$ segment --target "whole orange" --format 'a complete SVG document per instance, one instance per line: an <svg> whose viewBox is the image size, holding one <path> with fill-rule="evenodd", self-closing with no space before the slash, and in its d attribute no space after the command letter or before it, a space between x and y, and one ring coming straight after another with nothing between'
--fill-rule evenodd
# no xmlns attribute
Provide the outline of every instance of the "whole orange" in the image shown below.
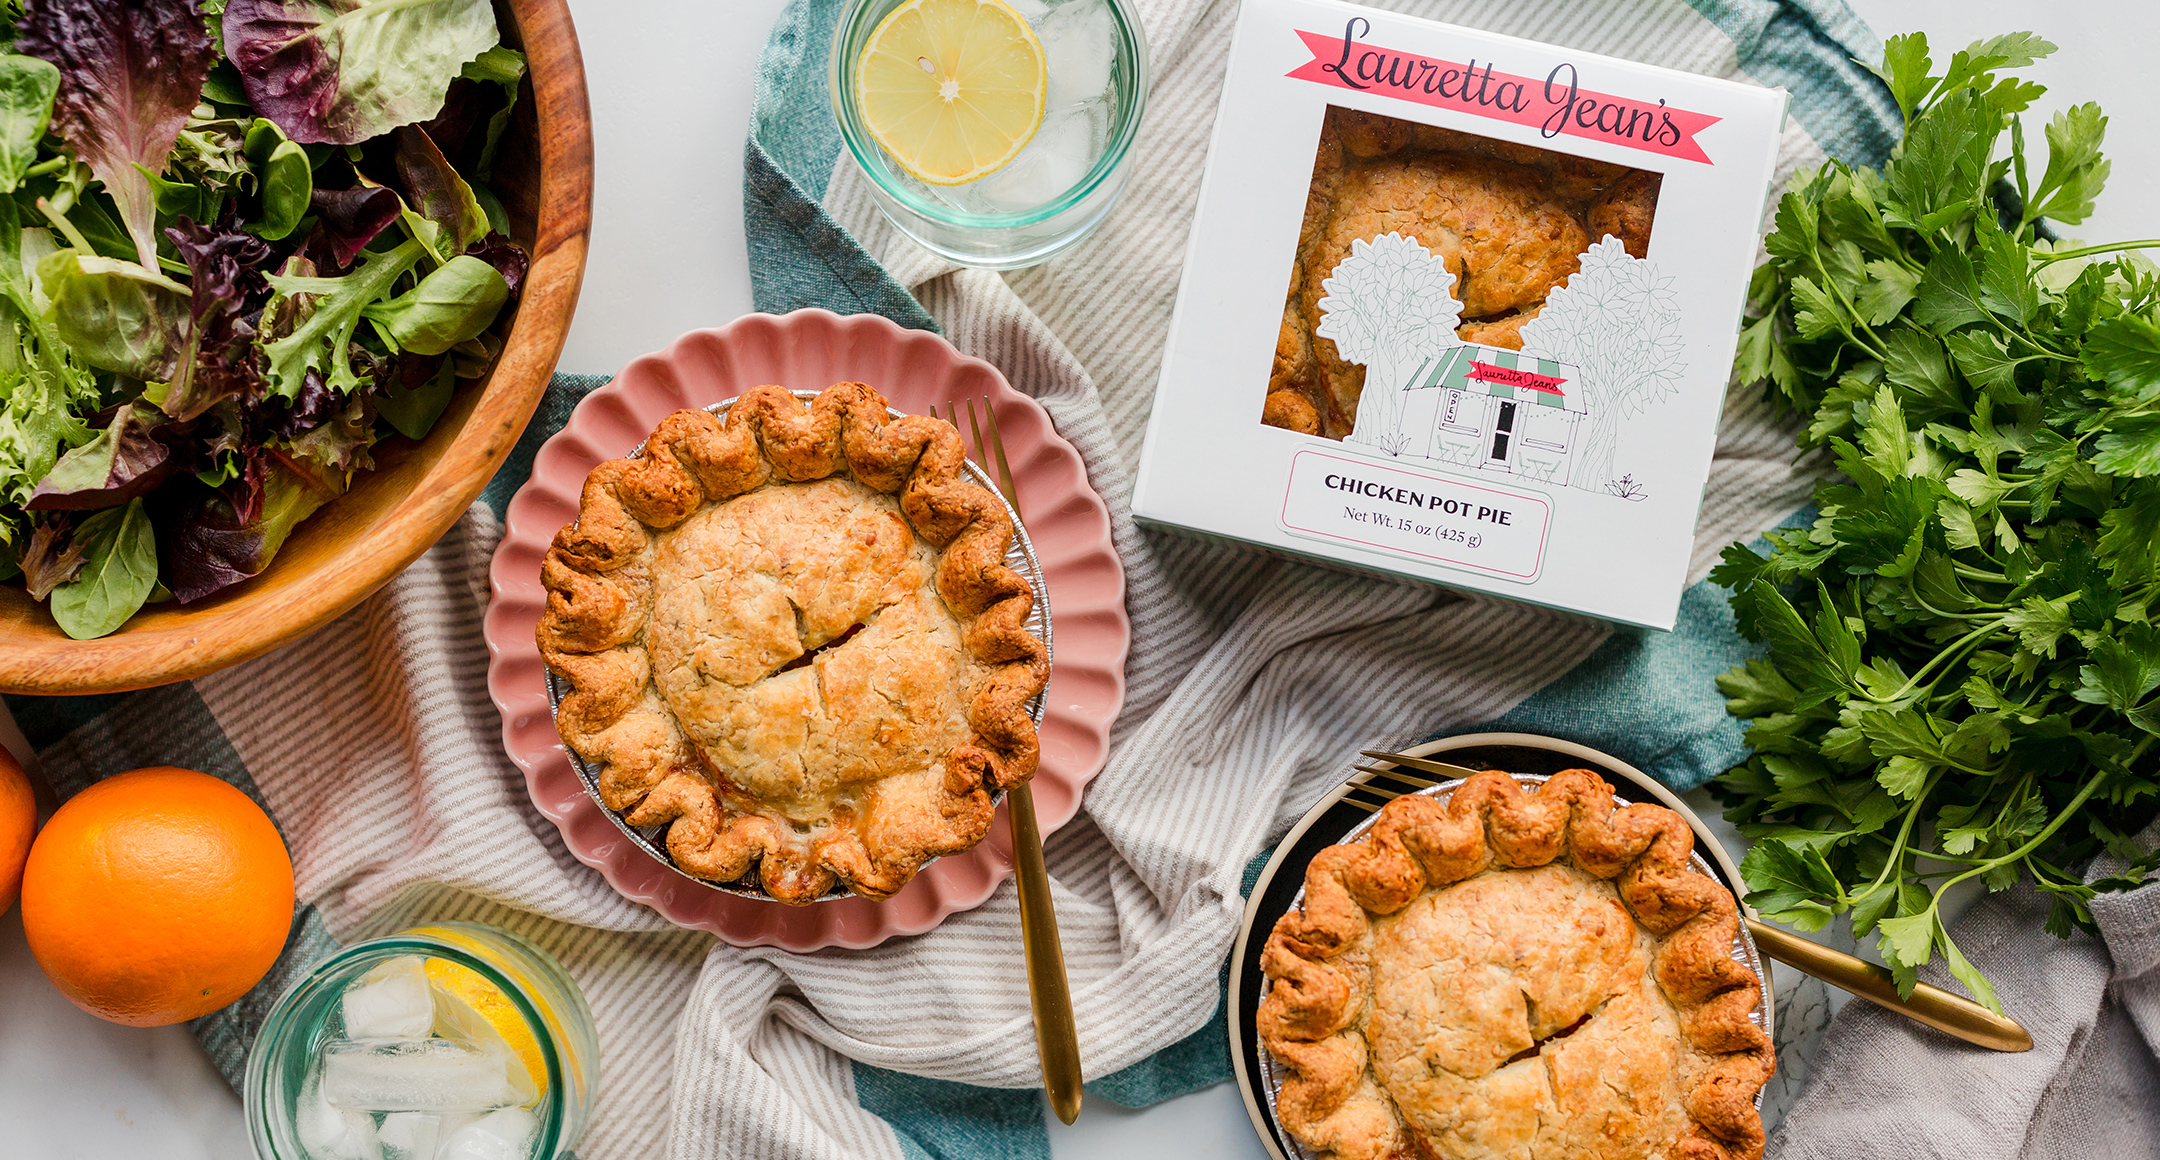
<svg viewBox="0 0 2160 1160"><path fill-rule="evenodd" d="M17 900L24 864L37 829L34 793L25 772L6 749L0 747L0 914L4 914Z"/></svg>
<svg viewBox="0 0 2160 1160"><path fill-rule="evenodd" d="M182 1022L226 1006L250 989L275 964L293 917L294 889L290 859L273 822L246 794L209 774L157 766L116 775L91 786L61 805L35 839L22 880L22 915L29 947L44 972L74 1004L104 1019L140 1027Z"/></svg>

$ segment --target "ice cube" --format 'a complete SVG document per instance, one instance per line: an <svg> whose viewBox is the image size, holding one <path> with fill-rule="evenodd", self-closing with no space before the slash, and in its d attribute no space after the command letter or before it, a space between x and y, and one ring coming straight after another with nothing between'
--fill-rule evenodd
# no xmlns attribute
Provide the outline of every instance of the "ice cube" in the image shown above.
<svg viewBox="0 0 2160 1160"><path fill-rule="evenodd" d="M1048 203L1082 181L1099 154L1092 116L1086 107L1059 111L1047 115L1029 145L1011 162L990 175L957 189L966 191L969 209L985 213L1025 212Z"/></svg>
<svg viewBox="0 0 2160 1160"><path fill-rule="evenodd" d="M954 187L932 186L895 165L887 169L899 185L936 205L946 205L962 209L967 209L964 197L957 193L966 186Z"/></svg>
<svg viewBox="0 0 2160 1160"><path fill-rule="evenodd" d="M460 1127L445 1138L434 1160L526 1160L539 1123L532 1112L522 1107L511 1107L500 1110Z"/></svg>
<svg viewBox="0 0 2160 1160"><path fill-rule="evenodd" d="M426 1112L392 1112L384 1116L377 1130L377 1136L381 1146L383 1160L433 1160L441 1141L458 1128L474 1120L474 1116L463 1114L438 1115Z"/></svg>
<svg viewBox="0 0 2160 1160"><path fill-rule="evenodd" d="M334 1040L322 1049L321 1081L324 1098L334 1107L375 1112L482 1112L529 1102L537 1095L528 1071L515 1056L503 1048L450 1039Z"/></svg>
<svg viewBox="0 0 2160 1160"><path fill-rule="evenodd" d="M434 1023L434 1006L421 955L395 957L370 970L341 996L345 1036L350 1039L398 1039L427 1037Z"/></svg>
<svg viewBox="0 0 2160 1160"><path fill-rule="evenodd" d="M1005 0L1030 26L1038 23L1051 9L1052 5L1046 0Z"/></svg>
<svg viewBox="0 0 2160 1160"><path fill-rule="evenodd" d="M301 1143L311 1160L377 1160L380 1156L374 1119L365 1112L340 1109L327 1102L319 1079L310 1078L296 1107L296 1125Z"/></svg>
<svg viewBox="0 0 2160 1160"><path fill-rule="evenodd" d="M1099 97L1110 89L1115 49L1114 20L1104 0L1071 0L1053 7L1036 23L1036 31L1043 48L1047 73L1047 109L1054 110Z"/></svg>

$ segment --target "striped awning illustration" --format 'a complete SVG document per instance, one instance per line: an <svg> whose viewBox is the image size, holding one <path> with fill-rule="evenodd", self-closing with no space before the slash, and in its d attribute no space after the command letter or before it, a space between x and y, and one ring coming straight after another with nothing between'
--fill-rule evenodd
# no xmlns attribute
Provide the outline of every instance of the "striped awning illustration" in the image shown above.
<svg viewBox="0 0 2160 1160"><path fill-rule="evenodd" d="M1519 351L1476 344L1467 344L1446 350L1436 359L1427 360L1411 378L1407 389L1446 388L1489 395L1583 414L1587 410L1575 388L1576 366L1526 355Z"/></svg>

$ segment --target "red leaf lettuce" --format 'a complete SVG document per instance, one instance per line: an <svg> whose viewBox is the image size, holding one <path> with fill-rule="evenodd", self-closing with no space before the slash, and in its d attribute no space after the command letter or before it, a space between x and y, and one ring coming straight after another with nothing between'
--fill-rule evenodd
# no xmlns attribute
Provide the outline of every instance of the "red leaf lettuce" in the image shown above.
<svg viewBox="0 0 2160 1160"><path fill-rule="evenodd" d="M498 32L490 0L228 0L222 24L225 43L254 109L299 143L354 144L435 116L463 65L497 43Z"/></svg>
<svg viewBox="0 0 2160 1160"><path fill-rule="evenodd" d="M195 107L214 58L207 29L194 0L27 0L17 31L15 51L47 60L61 71L61 83L51 117L52 126L106 187L146 269L156 270L155 195L148 175L163 172L176 139Z"/></svg>
<svg viewBox="0 0 2160 1160"><path fill-rule="evenodd" d="M190 272L191 359L185 360L179 374L160 402L164 411L177 419L194 419L225 396L259 394L262 376L260 351L255 344L257 333L247 316L260 309L270 293L263 271L273 256L271 245L232 226L199 225L184 219L165 232Z"/></svg>

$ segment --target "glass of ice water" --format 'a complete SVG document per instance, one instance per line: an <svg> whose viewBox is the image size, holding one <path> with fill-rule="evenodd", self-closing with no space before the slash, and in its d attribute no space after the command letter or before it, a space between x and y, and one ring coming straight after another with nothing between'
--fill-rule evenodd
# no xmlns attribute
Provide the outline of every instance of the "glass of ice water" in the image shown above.
<svg viewBox="0 0 2160 1160"><path fill-rule="evenodd" d="M1008 5L1024 20L1040 43L1047 83L1040 124L1020 152L996 170L961 184L932 184L912 174L873 137L860 104L863 54L875 29L908 0L856 0L837 22L830 62L829 88L840 133L885 216L911 239L943 257L974 268L1007 269L1036 265L1078 241L1106 217L1129 176L1132 148L1144 113L1149 73L1146 42L1138 17L1127 0L984 0Z"/></svg>
<svg viewBox="0 0 2160 1160"><path fill-rule="evenodd" d="M583 995L551 955L508 931L473 923L444 922L349 946L324 960L282 995L262 1024L241 1087L257 1160L552 1160L570 1150L583 1130L594 1098L599 1062L596 1032Z"/></svg>

